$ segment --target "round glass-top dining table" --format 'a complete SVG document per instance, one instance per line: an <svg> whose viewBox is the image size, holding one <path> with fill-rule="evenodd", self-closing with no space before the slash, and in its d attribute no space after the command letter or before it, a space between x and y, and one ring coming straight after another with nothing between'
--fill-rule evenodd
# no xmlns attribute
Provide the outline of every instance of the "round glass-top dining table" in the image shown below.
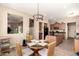
<svg viewBox="0 0 79 59"><path fill-rule="evenodd" d="M32 40L32 41L27 43L27 46L35 52L31 55L34 56L40 56L40 53L39 55L38 51L44 48L46 48L46 47L48 43L46 42L44 41L46 40Z"/></svg>

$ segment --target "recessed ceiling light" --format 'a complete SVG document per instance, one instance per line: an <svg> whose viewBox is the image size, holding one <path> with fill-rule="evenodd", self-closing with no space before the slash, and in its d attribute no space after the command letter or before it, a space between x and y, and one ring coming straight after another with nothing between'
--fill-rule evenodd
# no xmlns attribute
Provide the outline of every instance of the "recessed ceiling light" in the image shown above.
<svg viewBox="0 0 79 59"><path fill-rule="evenodd" d="M78 11L72 11L68 13L68 17L77 16L78 15Z"/></svg>

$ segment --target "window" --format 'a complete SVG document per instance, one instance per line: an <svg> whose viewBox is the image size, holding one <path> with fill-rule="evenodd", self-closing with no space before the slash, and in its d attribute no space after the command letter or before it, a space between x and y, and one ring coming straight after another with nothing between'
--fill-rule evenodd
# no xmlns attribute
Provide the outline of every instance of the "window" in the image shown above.
<svg viewBox="0 0 79 59"><path fill-rule="evenodd" d="M8 14L8 22L7 33L9 34L22 33L23 33L23 17L16 15L12 14Z"/></svg>

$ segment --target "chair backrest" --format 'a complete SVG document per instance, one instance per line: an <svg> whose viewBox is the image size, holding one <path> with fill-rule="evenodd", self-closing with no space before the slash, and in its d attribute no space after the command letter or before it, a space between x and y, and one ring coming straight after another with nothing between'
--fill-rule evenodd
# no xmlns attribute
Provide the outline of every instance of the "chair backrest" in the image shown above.
<svg viewBox="0 0 79 59"><path fill-rule="evenodd" d="M18 56L22 56L23 55L22 52L22 47L19 42L16 42L16 51L18 55Z"/></svg>
<svg viewBox="0 0 79 59"><path fill-rule="evenodd" d="M30 41L34 38L33 37L32 35L28 35L27 37L26 35L26 39L29 41Z"/></svg>
<svg viewBox="0 0 79 59"><path fill-rule="evenodd" d="M47 55L49 56L53 56L55 51L56 42L51 42L53 43L49 43L48 46L48 51Z"/></svg>
<svg viewBox="0 0 79 59"><path fill-rule="evenodd" d="M56 36L47 35L45 40L49 42L50 43L56 41Z"/></svg>

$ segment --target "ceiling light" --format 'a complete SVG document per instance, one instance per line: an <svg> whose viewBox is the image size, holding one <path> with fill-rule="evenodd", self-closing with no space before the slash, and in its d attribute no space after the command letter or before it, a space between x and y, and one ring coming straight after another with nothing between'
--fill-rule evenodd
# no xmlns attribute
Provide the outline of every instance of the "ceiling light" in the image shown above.
<svg viewBox="0 0 79 59"><path fill-rule="evenodd" d="M39 4L37 4L37 14L35 14L34 13L33 18L38 21L39 20L43 20L43 15L39 13Z"/></svg>
<svg viewBox="0 0 79 59"><path fill-rule="evenodd" d="M78 12L76 11L72 11L68 13L69 18L70 17L79 15L78 14Z"/></svg>

